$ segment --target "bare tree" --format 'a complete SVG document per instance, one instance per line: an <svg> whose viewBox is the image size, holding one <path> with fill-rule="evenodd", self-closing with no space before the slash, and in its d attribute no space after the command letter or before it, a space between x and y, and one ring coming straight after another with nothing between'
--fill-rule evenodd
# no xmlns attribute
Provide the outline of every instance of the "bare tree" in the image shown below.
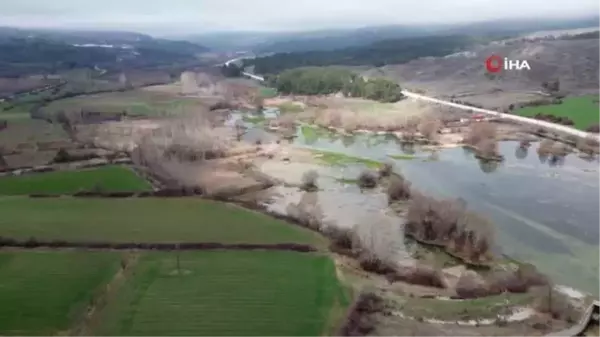
<svg viewBox="0 0 600 337"><path fill-rule="evenodd" d="M497 131L495 126L488 122L478 122L476 123L472 123L466 136L464 140L465 143L473 146L477 146L480 142L486 139L495 139Z"/></svg>
<svg viewBox="0 0 600 337"><path fill-rule="evenodd" d="M310 170L306 172L305 172L302 177L302 183L301 188L306 191L313 191L318 190L317 182L318 176L318 174L316 170Z"/></svg>
<svg viewBox="0 0 600 337"><path fill-rule="evenodd" d="M364 170L359 174L358 179L358 185L362 188L373 188L377 186L378 181L378 177L376 173L370 170Z"/></svg>
<svg viewBox="0 0 600 337"><path fill-rule="evenodd" d="M431 141L436 141L437 137L442 125L439 119L432 116L428 116L421 121L419 125L419 132L426 138Z"/></svg>
<svg viewBox="0 0 600 337"><path fill-rule="evenodd" d="M241 141L243 134L244 136L245 130L245 126L243 120L239 119L237 121L236 119L235 125L234 125L236 133L236 137L237 141Z"/></svg>

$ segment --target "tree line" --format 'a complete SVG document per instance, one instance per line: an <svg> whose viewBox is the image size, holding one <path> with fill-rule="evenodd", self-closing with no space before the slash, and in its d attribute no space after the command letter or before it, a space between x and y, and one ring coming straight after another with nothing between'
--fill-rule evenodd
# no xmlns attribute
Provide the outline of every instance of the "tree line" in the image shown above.
<svg viewBox="0 0 600 337"><path fill-rule="evenodd" d="M341 93L347 97L359 97L384 102L395 102L401 100L403 97L400 86L396 83L386 79L380 78L371 78L367 79L357 74L345 69L333 67L327 68L308 67L306 68L298 68L284 71L277 75L267 76L266 80L269 85L277 89L277 91L283 94L316 95L323 95Z"/></svg>
<svg viewBox="0 0 600 337"><path fill-rule="evenodd" d="M454 36L435 36L385 40L376 42L366 46L344 48L333 50L280 53L264 57L244 60L244 67L254 65L255 72L261 74L275 74L287 69L310 66L350 65L354 66L361 65L370 65L378 67L388 64L401 64L417 58L429 56L435 57L444 56L464 49L474 43L476 39L461 35Z"/></svg>

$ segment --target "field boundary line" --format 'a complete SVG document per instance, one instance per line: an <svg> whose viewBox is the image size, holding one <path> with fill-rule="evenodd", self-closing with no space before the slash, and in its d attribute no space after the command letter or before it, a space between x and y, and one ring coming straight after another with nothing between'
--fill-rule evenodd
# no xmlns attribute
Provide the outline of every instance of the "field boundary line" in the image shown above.
<svg viewBox="0 0 600 337"><path fill-rule="evenodd" d="M118 250L153 251L176 251L229 250L254 250L277 251L291 251L303 253L309 253L319 251L314 246L306 244L290 243L261 244L245 243L238 243L226 244L218 242L131 242L111 242L69 241L57 239L55 240L40 240L33 238L26 240L21 240L4 237L0 237L0 248L4 248L37 249L42 248L55 250L66 249L109 250L120 251Z"/></svg>

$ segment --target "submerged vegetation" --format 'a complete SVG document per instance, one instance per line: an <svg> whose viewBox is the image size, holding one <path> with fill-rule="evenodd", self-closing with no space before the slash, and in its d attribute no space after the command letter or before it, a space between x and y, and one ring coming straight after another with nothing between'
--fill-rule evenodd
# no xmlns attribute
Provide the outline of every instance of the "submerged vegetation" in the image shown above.
<svg viewBox="0 0 600 337"><path fill-rule="evenodd" d="M330 165L336 165L341 166L352 163L357 163L362 164L369 168L373 169L377 169L383 165L379 162L371 159L353 156L343 154L335 152L315 150L310 150L316 155L314 156L324 163Z"/></svg>
<svg viewBox="0 0 600 337"><path fill-rule="evenodd" d="M423 242L442 246L450 253L471 264L489 265L493 259L491 249L494 243L493 238L493 225L486 219L466 209L466 203L462 200L440 200L420 194L414 193L408 210L405 234Z"/></svg>
<svg viewBox="0 0 600 337"><path fill-rule="evenodd" d="M496 126L488 122L476 122L471 125L468 132L463 141L466 144L474 149L477 157L481 159L490 161L493 160L502 160L502 156L499 154L497 138L497 131Z"/></svg>

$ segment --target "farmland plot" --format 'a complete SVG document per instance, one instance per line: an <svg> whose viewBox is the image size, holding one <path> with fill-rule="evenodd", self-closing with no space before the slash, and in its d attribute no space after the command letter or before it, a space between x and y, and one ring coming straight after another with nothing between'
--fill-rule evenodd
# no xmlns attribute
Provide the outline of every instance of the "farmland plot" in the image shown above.
<svg viewBox="0 0 600 337"><path fill-rule="evenodd" d="M287 336L300 335L322 335L327 328L331 311L335 303L343 293L336 277L333 263L325 256L284 252L242 252L221 251L217 252L181 252L178 270L175 253L148 253L142 257L132 278L119 290L115 301L109 303L101 314L98 326L93 333L99 335L250 335L256 336L271 335Z"/></svg>
<svg viewBox="0 0 600 337"><path fill-rule="evenodd" d="M19 195L39 193L48 194L72 194L82 190L85 191L96 190L106 192L129 191L147 191L151 190L151 185L145 180L137 175L131 170L125 167L119 166L107 166L98 168L73 171L59 171L18 176L10 176L0 177L0 195Z"/></svg>
<svg viewBox="0 0 600 337"><path fill-rule="evenodd" d="M108 282L119 268L121 258L119 254L110 252L57 252L22 251L18 252L0 252L0 335L53 335L66 330L75 322L82 317L95 292Z"/></svg>
<svg viewBox="0 0 600 337"><path fill-rule="evenodd" d="M292 243L325 245L325 239L310 230L286 223L262 214L226 204L193 198L143 198L109 199L67 198L37 199L22 197L0 197L0 236L26 240L31 237L44 240L135 242L206 242L267 244L280 243Z"/></svg>

